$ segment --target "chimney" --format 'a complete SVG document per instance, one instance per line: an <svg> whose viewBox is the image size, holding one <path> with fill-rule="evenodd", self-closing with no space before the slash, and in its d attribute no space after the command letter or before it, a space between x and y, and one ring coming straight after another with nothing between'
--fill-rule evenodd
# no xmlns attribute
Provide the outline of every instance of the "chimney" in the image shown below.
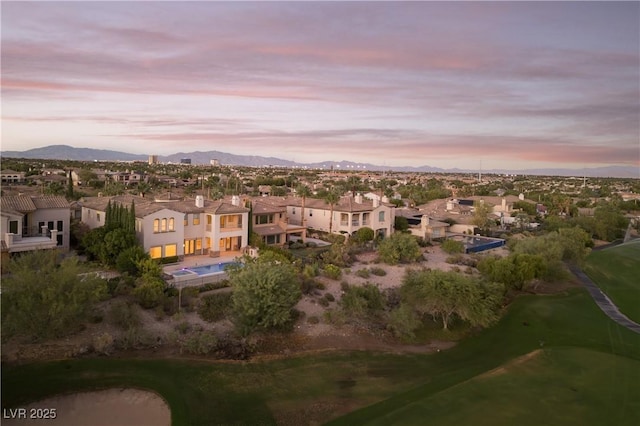
<svg viewBox="0 0 640 426"><path fill-rule="evenodd" d="M502 211L505 212L506 212L506 198L503 197L502 200Z"/></svg>
<svg viewBox="0 0 640 426"><path fill-rule="evenodd" d="M382 197L381 201L384 203L389 203L389 199L386 195Z"/></svg>
<svg viewBox="0 0 640 426"><path fill-rule="evenodd" d="M422 215L421 220L421 226L424 230L429 224L429 217L426 215Z"/></svg>
<svg viewBox="0 0 640 426"><path fill-rule="evenodd" d="M195 199L195 203L196 207L201 208L205 207L204 206L204 197L201 195L197 195Z"/></svg>
<svg viewBox="0 0 640 426"><path fill-rule="evenodd" d="M236 206L240 206L240 199L237 195L233 195L231 201L232 205Z"/></svg>
<svg viewBox="0 0 640 426"><path fill-rule="evenodd" d="M357 193L354 199L355 203L360 204L362 204L363 200L363 198L362 194L358 193Z"/></svg>
<svg viewBox="0 0 640 426"><path fill-rule="evenodd" d="M373 199L373 207L375 208L379 207L380 203L380 202L379 198L375 197Z"/></svg>

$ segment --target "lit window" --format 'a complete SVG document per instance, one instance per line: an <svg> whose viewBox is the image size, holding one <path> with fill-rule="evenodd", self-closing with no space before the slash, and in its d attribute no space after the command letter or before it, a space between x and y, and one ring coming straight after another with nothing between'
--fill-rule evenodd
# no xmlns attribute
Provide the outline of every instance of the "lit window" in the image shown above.
<svg viewBox="0 0 640 426"><path fill-rule="evenodd" d="M169 219L168 226L168 231L172 232L175 231L175 222L173 217Z"/></svg>
<svg viewBox="0 0 640 426"><path fill-rule="evenodd" d="M200 215L199 213L195 213L194 215L193 213L193 225L199 225L200 223Z"/></svg>
<svg viewBox="0 0 640 426"><path fill-rule="evenodd" d="M165 246L165 257L177 256L177 245L175 244L169 244Z"/></svg>
<svg viewBox="0 0 640 426"><path fill-rule="evenodd" d="M153 226L153 231L154 233L158 233L159 232L160 224L160 220L158 219L154 219Z"/></svg>
<svg viewBox="0 0 640 426"><path fill-rule="evenodd" d="M162 232L166 232L167 230L167 219L165 218L164 217L161 221L161 227L160 231Z"/></svg>
<svg viewBox="0 0 640 426"><path fill-rule="evenodd" d="M157 259L162 257L162 247L160 246L153 246L155 247L151 247L149 251L149 254L152 259Z"/></svg>
<svg viewBox="0 0 640 426"><path fill-rule="evenodd" d="M184 226L188 226L188 214L185 214L184 217Z"/></svg>

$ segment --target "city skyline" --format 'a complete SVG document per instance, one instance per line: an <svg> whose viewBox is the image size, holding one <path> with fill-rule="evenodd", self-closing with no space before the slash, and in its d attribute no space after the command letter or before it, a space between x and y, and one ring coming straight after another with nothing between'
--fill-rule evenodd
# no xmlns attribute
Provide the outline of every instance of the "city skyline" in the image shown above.
<svg viewBox="0 0 640 426"><path fill-rule="evenodd" d="M343 160L401 166L430 166L446 168L499 168L640 166L640 4L632 2L458 3L451 2L369 3L309 2L287 3L166 2L116 3L2 2L2 150L22 150L57 144L131 152L136 154L218 150L240 155L272 156L300 162Z"/></svg>

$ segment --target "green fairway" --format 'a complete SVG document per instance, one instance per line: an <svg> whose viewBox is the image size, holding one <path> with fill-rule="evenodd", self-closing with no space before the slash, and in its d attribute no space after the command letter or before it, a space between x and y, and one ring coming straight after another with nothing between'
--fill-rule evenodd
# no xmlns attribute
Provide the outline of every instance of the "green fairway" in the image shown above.
<svg viewBox="0 0 640 426"><path fill-rule="evenodd" d="M587 263L584 270L595 283L601 288L626 316L636 322L640 322L640 239L631 242L591 253L587 259Z"/></svg>
<svg viewBox="0 0 640 426"><path fill-rule="evenodd" d="M632 397L640 392L640 337L609 320L596 306L584 289L574 289L567 295L522 297L515 300L499 324L465 340L452 349L431 355L397 355L360 352L309 356L262 362L230 363L179 360L133 360L100 358L4 367L2 379L2 408L12 408L57 393L119 386L151 389L162 395L171 407L173 425L238 424L319 424L353 410L358 410L335 420L336 424L396 423L400 424L423 423L428 412L431 424L468 424L480 423L474 414L479 410L486 416L496 415L496 424L507 424L517 418L520 424L534 418L541 424L583 425L602 424L601 418L622 419L615 424L623 424L639 410ZM542 348L540 355L520 364L511 360ZM485 374L499 367L505 367L505 374ZM536 409L541 406L538 417L530 417L527 411ZM564 414L575 416L575 420L569 419Z"/></svg>

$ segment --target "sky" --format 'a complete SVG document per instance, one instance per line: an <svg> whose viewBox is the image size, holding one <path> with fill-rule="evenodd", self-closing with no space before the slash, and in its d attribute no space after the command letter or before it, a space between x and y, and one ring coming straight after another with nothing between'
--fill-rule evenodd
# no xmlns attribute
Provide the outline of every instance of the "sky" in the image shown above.
<svg viewBox="0 0 640 426"><path fill-rule="evenodd" d="M19 2L1 1L1 22L2 150L23 150L56 144L150 154L216 150L235 154L271 156L301 162L346 160L392 166L428 166L471 169L564 167L573 169L613 165L640 166L640 2Z"/></svg>

